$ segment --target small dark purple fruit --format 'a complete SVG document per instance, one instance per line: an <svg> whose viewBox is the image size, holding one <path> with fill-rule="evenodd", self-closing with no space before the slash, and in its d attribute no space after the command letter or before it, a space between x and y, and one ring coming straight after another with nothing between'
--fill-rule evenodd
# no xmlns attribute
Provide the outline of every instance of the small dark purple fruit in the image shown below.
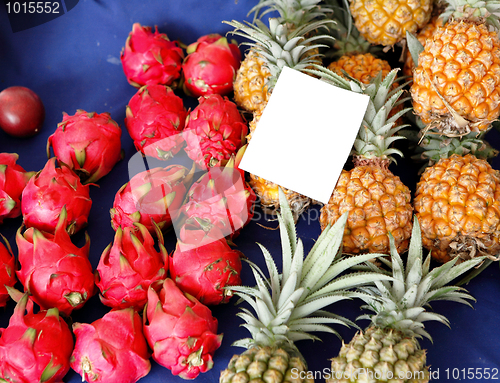
<svg viewBox="0 0 500 383"><path fill-rule="evenodd" d="M45 110L42 102L38 95L30 89L20 86L14 86L4 89L0 94L0 128L10 135L17 137L29 137L37 134L40 130L43 124L45 116Z"/></svg>

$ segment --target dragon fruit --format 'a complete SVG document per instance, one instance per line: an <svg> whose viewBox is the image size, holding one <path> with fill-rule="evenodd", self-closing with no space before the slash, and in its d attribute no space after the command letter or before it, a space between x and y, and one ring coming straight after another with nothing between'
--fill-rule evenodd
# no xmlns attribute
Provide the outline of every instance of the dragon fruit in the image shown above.
<svg viewBox="0 0 500 383"><path fill-rule="evenodd" d="M131 307L138 311L143 309L147 301L147 291L152 282L161 279L165 279L168 266L167 261L168 254L163 244L162 232L158 232L160 253L155 250L155 241L145 226L137 222L134 227L117 228L113 244L108 246L102 254L97 268L96 283L101 292L100 297L102 303L116 309Z"/></svg>
<svg viewBox="0 0 500 383"><path fill-rule="evenodd" d="M11 287L15 285L17 281L16 276L16 261L13 254L9 243L6 238L2 236L3 240L4 240L6 245L0 242L0 307L4 307L9 299L9 294L6 285Z"/></svg>
<svg viewBox="0 0 500 383"><path fill-rule="evenodd" d="M77 175L68 167L64 165L56 169L56 158L54 157L48 160L44 168L30 179L22 193L21 209L23 217L24 225L28 227L34 227L41 231L53 233L59 221L60 213L65 205L67 214L67 231L71 235L88 225L88 218L92 204L89 193L89 185L83 185Z"/></svg>
<svg viewBox="0 0 500 383"><path fill-rule="evenodd" d="M69 235L65 229L66 225L66 209L63 208L54 234L42 232L35 228L29 228L21 234L22 227L17 230L16 241L19 252L18 257L21 268L17 272L17 276L24 287L31 295L31 299L43 309L55 307L62 313L69 316L74 309L81 308L93 294L95 290L94 275L88 256L90 243L88 236L86 236L86 244L80 249L72 243Z"/></svg>
<svg viewBox="0 0 500 383"><path fill-rule="evenodd" d="M99 319L90 324L82 323L73 323L73 329L76 339L75 347L71 356L71 368L81 375L83 380L90 382L107 382L134 383L149 373L151 368L150 355L142 328L142 321L138 313L131 308L117 310L112 310Z"/></svg>
<svg viewBox="0 0 500 383"><path fill-rule="evenodd" d="M182 49L176 41L170 41L166 34L158 32L157 27L153 33L152 28L135 23L128 37L124 48L121 53L121 60L123 69L128 82L135 87L139 88L144 85L155 84L172 85L174 81L180 77L181 73L182 60L184 59L184 53Z"/></svg>
<svg viewBox="0 0 500 383"><path fill-rule="evenodd" d="M233 84L236 74L241 62L241 53L235 41L230 42L224 37L218 34L211 34L200 37L195 43L190 44L187 48L187 55L182 65L183 79L183 87L186 93L196 97L204 95L213 94L228 95L233 89Z"/></svg>
<svg viewBox="0 0 500 383"><path fill-rule="evenodd" d="M46 311L40 311L34 315L32 302L28 302L28 294L24 294L17 304L6 329L0 329L0 381L6 382L27 383L39 382L50 383L63 383L63 378L70 369L70 358L74 344L71 331L66 323L59 315L57 308L52 308Z"/></svg>
<svg viewBox="0 0 500 383"><path fill-rule="evenodd" d="M156 362L170 370L173 374L185 379L194 379L201 373L208 371L213 367L213 354L221 345L222 335L217 335L217 319L213 317L209 308L190 295L182 292L172 279L167 278L157 293L154 284L148 289L148 302L145 308L144 319L144 333L149 344L153 351L153 358Z"/></svg>
<svg viewBox="0 0 500 383"><path fill-rule="evenodd" d="M240 258L243 253L232 249L224 238L220 238L215 240L209 240L200 247L198 243L192 247L187 243L181 243L178 241L176 248L170 260L170 276L181 290L192 295L202 303L206 305L215 305L228 302L232 295L225 287L230 286L241 285L241 280L240 275L242 267ZM197 238L196 234L190 233L186 235L189 239Z"/></svg>
<svg viewBox="0 0 500 383"><path fill-rule="evenodd" d="M253 216L253 206L256 199L255 193L246 183L240 170L235 165L234 159L232 157L225 167L213 166L191 186L187 194L187 200L177 214L178 218L175 224L176 229L183 226L188 219L197 218L217 226L228 239L232 241Z"/></svg>
<svg viewBox="0 0 500 383"><path fill-rule="evenodd" d="M238 110L236 104L227 98L217 94L203 96L198 99L198 105L189 113L183 134L186 144L185 150L188 156L195 162L198 167L202 169L226 162L231 156L235 155L238 150L243 144L248 131L248 126Z"/></svg>
<svg viewBox="0 0 500 383"><path fill-rule="evenodd" d="M170 87L162 85L150 85L141 87L138 91L131 99L126 109L125 125L131 138L133 139L136 149L146 155L156 158L166 160L178 153L184 144L184 140L181 133L184 128L187 112L184 106L182 98L176 95Z"/></svg>
<svg viewBox="0 0 500 383"><path fill-rule="evenodd" d="M55 132L47 140L47 154L50 159L50 147L52 147L54 154L58 161L65 164L76 173L84 184L95 182L110 172L123 155L121 148L121 129L108 113L99 114L94 112L89 113L79 109L73 117L63 112L63 121L59 123Z"/></svg>
<svg viewBox="0 0 500 383"><path fill-rule="evenodd" d="M112 227L116 230L120 227L134 227L134 223L140 223L145 226L152 235L156 235L156 225L162 230L171 225L172 221L171 213L179 210L187 190L185 183L187 182L189 173L188 169L180 165L171 165L164 168L158 167L140 172L133 176L128 183L122 186L116 194L112 209L110 210Z"/></svg>
<svg viewBox="0 0 500 383"><path fill-rule="evenodd" d="M36 173L34 172L26 172L20 165L16 164L19 157L16 153L0 153L0 224L2 224L4 219L9 218L15 218L21 215L21 198L22 192L30 178Z"/></svg>

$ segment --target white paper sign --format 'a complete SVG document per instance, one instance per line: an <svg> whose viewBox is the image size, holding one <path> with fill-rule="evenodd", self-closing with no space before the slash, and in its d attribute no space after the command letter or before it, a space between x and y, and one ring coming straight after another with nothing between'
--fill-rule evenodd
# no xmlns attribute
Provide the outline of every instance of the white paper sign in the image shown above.
<svg viewBox="0 0 500 383"><path fill-rule="evenodd" d="M369 96L342 89L285 66L278 80L240 164L241 169L311 198L324 203L328 202L351 150L369 101Z"/></svg>

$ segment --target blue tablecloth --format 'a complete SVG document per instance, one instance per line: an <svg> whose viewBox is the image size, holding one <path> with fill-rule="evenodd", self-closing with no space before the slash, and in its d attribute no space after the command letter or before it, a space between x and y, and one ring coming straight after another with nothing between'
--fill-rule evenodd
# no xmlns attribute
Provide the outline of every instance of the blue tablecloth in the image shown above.
<svg viewBox="0 0 500 383"><path fill-rule="evenodd" d="M46 140L62 119L62 113L74 114L77 109L110 113L123 129L122 144L126 157L90 191L93 203L87 230L91 238L90 259L95 268L102 252L113 239L109 213L116 191L129 180L127 161L136 151L124 127L125 107L136 91L125 79L119 57L133 23L152 26L156 25L173 40L179 40L186 44L193 42L201 35L217 32L223 34L231 29L222 20L243 20L256 1L246 0L179 1L169 0L79 0L66 3L67 13L47 23L14 33L11 28L5 7L0 5L0 89L16 85L29 87L39 94L46 108L46 119L42 131L37 136L26 139L17 139L0 132L0 152L18 152L19 162L26 170L40 170L46 162ZM437 323L429 323L425 326L435 339L433 344L426 340L421 342L422 347L428 350L428 361L436 381L479 381L479 371L485 376L488 370L491 380L500 379L500 331L498 325L500 310L500 276L498 264L494 263L466 287L477 300L473 308L454 303L434 303L432 308L450 318L451 328ZM224 336L222 347L215 353L215 365L211 371L199 376L198 382L215 382L232 355L243 350L230 346L237 338L249 336L236 315L238 309L232 303L212 309ZM255 242L258 241L270 249L276 258L280 258L278 231L262 228L259 223L273 228L277 225L262 218L251 222L236 240L239 249L250 259L262 265L262 256ZM329 368L328 358L336 356L342 343L334 335L321 335L323 342L303 341L297 344L320 382L323 369ZM309 249L320 232L317 206L302 217L298 224L298 234ZM92 322L109 310L94 296L83 309L73 312L73 321ZM414 189L417 167L408 160L400 160L392 169L409 186ZM168 370L154 363L151 373L140 382L181 382ZM356 300L331 307L337 313L354 319L362 313L359 308L362 302ZM6 236L16 252L15 232L22 222L20 218L6 221L0 228L0 233ZM6 327L13 308L12 303L0 313L0 327ZM347 343L355 333L355 329L337 328ZM171 232L166 237L167 250L172 251L175 245L175 234ZM488 136L491 143L500 149L500 137L494 130ZM66 382L81 382L81 377L71 370L65 378ZM253 284L249 268L245 264L243 274L244 283ZM75 243L83 244L83 233L75 235ZM197 100L186 98L186 105L193 107ZM492 165L500 170L500 159L495 159ZM367 326L367 322L358 322L361 327ZM262 212L257 208L257 217Z"/></svg>

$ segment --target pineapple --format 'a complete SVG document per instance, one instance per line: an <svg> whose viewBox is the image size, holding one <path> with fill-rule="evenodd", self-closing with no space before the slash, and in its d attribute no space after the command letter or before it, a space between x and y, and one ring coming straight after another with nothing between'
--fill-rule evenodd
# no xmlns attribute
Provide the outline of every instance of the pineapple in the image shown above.
<svg viewBox="0 0 500 383"><path fill-rule="evenodd" d="M345 89L350 89L370 96L370 101L353 148L354 169L343 170L328 203L321 208L320 221L322 229L334 222L345 212L349 212L343 243L344 252L351 253L372 252L389 253L389 234L393 234L398 251L403 252L407 249L411 232L413 210L410 189L401 182L400 178L389 170L389 163L394 160L393 154L403 155L402 152L391 146L395 141L404 138L395 134L406 125L397 125L396 120L410 109L403 109L393 115L390 111L406 100L400 98L403 92L401 87L392 90L396 78L397 70L393 70L382 80L381 72L368 86L353 79L348 80L324 68L318 67L318 73L327 81Z"/></svg>
<svg viewBox="0 0 500 383"><path fill-rule="evenodd" d="M451 262L430 270L430 255L423 260L421 235L417 219L413 226L412 237L405 265L396 248L391 237L391 261L383 259L391 271L380 269L380 272L393 277L392 281L377 281L374 286L360 287L359 291L365 293L360 297L367 305L363 307L374 313L363 315L357 319L367 319L372 322L365 331L358 332L348 344L343 344L338 356L331 360L331 371L326 383L363 382L404 382L421 383L429 381L429 370L426 364L426 353L420 346L418 340L425 337L432 340L430 334L425 330L423 322L433 320L449 326L449 322L444 315L426 311L429 302L437 300L446 300L472 305L468 302L474 299L466 290L457 286L449 285L455 278L479 264L483 260L478 258L464 262L459 265ZM371 269L376 271L376 266L372 264Z"/></svg>
<svg viewBox="0 0 500 383"><path fill-rule="evenodd" d="M225 22L236 29L231 33L250 39L254 43L248 43L265 61L264 65L269 69L271 75L266 79L266 86L270 95L284 65L302 72L320 59L318 48L326 46L315 41L329 37L325 35L315 35L307 37L311 32L324 28L333 21L325 20L314 21L290 31L286 22L276 18L269 18L269 28L257 19L254 24L248 23L244 24L237 21ZM260 204L264 211L274 215L279 208L278 190L280 186L274 183L252 174L251 173L249 183L260 200ZM290 190L284 190L292 209L296 221L312 202L310 198ZM249 134L246 139L249 142L266 104L263 102L254 112L253 120L249 124Z"/></svg>
<svg viewBox="0 0 500 383"><path fill-rule="evenodd" d="M424 246L432 251L432 255L438 262L446 262L456 259L460 262L478 256L486 256L492 260L498 260L500 256L500 172L492 168L487 161L472 154L460 155L449 151L449 147L444 145L445 154L437 163L426 168L417 185L414 202L415 211L422 225L422 234Z"/></svg>
<svg viewBox="0 0 500 383"><path fill-rule="evenodd" d="M355 25L365 39L371 43L389 47L394 45L406 37L406 31L414 33L428 23L431 16L433 5L433 0L351 0L350 5L351 12L355 21Z"/></svg>
<svg viewBox="0 0 500 383"><path fill-rule="evenodd" d="M441 15L443 20L451 19L435 31L431 38L427 39L424 49L418 56L418 64L413 73L413 82L410 89L414 110L426 125L426 130L435 130L450 137L468 135L471 131L478 133L489 130L492 122L500 116L500 50L498 10L500 2L495 0L482 1L468 0L450 0L448 6Z"/></svg>
<svg viewBox="0 0 500 383"><path fill-rule="evenodd" d="M333 58L327 68L342 76L345 73L349 76L354 78L367 85L372 78L376 77L381 70L384 78L392 69L388 61L377 57L374 53L380 51L376 47L370 44L359 32L353 25L353 21L347 0L344 0L344 7L342 7L334 0L329 0L328 3L334 10L333 18L335 24L331 29L331 35L335 38L334 49L324 55Z"/></svg>
<svg viewBox="0 0 500 383"><path fill-rule="evenodd" d="M343 215L336 224L328 228L321 234L313 247L304 259L303 243L297 238L292 213L283 191L280 188L280 212L278 216L282 248L282 270L280 274L271 254L260 244L269 274L268 278L254 263L249 262L257 283L255 287L237 286L230 287L231 291L246 301L255 312L256 316L246 307L237 315L245 321L244 327L249 330L252 337L236 341L233 345L248 349L241 354L233 356L225 370L221 372L219 383L254 382L311 382L306 362L295 344L297 340L308 339L316 340L320 338L310 333L318 331L339 334L329 324L354 325L350 320L324 310L326 306L358 295L348 290L361 284L367 284L374 280L388 280L390 276L371 271L351 273L339 275L354 265L358 265L380 255L362 255L344 258L341 254L342 236L347 215ZM305 378L293 380L293 376Z"/></svg>
<svg viewBox="0 0 500 383"><path fill-rule="evenodd" d="M246 55L237 73L233 84L234 94L234 99L237 105L249 112L254 112L262 105L266 105L270 94L267 83L272 74L266 65L266 60L260 53L258 49L251 48ZM281 23L286 25L287 30L292 31L303 26L310 24L316 20L325 19L331 11L330 7L319 6L320 0L262 0L250 10L249 14L255 13L255 22L260 12L260 17L269 13L278 12L280 16L275 18ZM311 30L308 34L312 34L315 30Z"/></svg>

